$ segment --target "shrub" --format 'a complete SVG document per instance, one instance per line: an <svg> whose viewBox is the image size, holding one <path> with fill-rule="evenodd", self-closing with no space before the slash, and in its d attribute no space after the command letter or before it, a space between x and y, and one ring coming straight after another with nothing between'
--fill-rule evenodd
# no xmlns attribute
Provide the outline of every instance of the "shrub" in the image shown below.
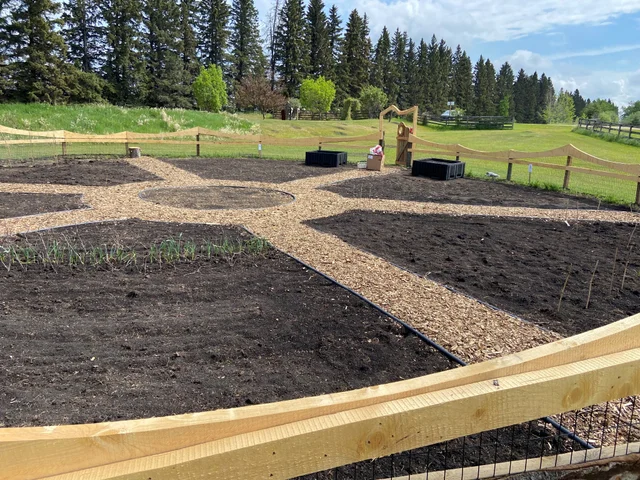
<svg viewBox="0 0 640 480"><path fill-rule="evenodd" d="M374 118L378 116L381 111L385 108L388 100L387 96L380 88L373 86L366 86L361 91L359 99L361 104L361 108L365 110L368 114L369 118Z"/></svg>
<svg viewBox="0 0 640 480"><path fill-rule="evenodd" d="M360 111L361 107L361 103L359 99L349 97L344 100L341 115L341 120L351 120L351 116L353 112Z"/></svg>
<svg viewBox="0 0 640 480"><path fill-rule="evenodd" d="M300 100L302 107L314 113L323 113L328 112L336 94L336 89L334 83L330 80L326 80L322 75L315 80L309 78L303 81L300 88Z"/></svg>
<svg viewBox="0 0 640 480"><path fill-rule="evenodd" d="M228 100L226 90L226 86L223 79L221 68L215 65L211 65L206 68L202 67L198 76L193 83L193 91L199 109L214 112L219 112L224 105L226 105Z"/></svg>

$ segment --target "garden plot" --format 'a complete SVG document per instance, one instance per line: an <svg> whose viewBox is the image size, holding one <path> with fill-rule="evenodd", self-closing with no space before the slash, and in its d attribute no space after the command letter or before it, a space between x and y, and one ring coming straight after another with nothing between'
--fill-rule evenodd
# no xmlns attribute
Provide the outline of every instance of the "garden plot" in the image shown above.
<svg viewBox="0 0 640 480"><path fill-rule="evenodd" d="M629 210L628 207L601 202L597 199L582 196L570 195L562 192L545 190L505 182L465 178L451 181L442 181L421 177L412 177L410 172L400 171L384 176L372 176L344 181L323 188L348 198L366 198L474 205L545 208L546 209L602 209Z"/></svg>
<svg viewBox="0 0 640 480"><path fill-rule="evenodd" d="M318 230L336 235L343 240L418 274L450 286L461 292L517 315L536 324L564 335L570 335L589 330L636 313L640 304L640 235L634 224L578 221L567 222L538 219L470 216L423 215L361 211L352 211L340 215L306 222Z"/></svg>
<svg viewBox="0 0 640 480"><path fill-rule="evenodd" d="M51 184L89 186L107 186L159 180L158 177L123 160L64 160L59 163L51 164L39 164L31 166L0 167L0 183L41 184Z"/></svg>
<svg viewBox="0 0 640 480"><path fill-rule="evenodd" d="M237 228L214 226L128 221L69 227L3 239L3 246L20 256L22 266L5 255L0 287L3 293L0 340L3 363L3 381L0 387L0 424L7 426L64 424L151 417L248 405L353 389L427 374L453 367L449 360L360 299ZM46 251L38 250L38 245L47 245Z"/></svg>
<svg viewBox="0 0 640 480"><path fill-rule="evenodd" d="M39 214L43 213L65 211L87 207L82 203L82 195L78 194L54 194L32 193L18 193L0 192L0 219Z"/></svg>
<svg viewBox="0 0 640 480"><path fill-rule="evenodd" d="M192 158L190 159L162 159L172 165L199 176L204 179L211 179L271 183L281 183L306 178L332 174L354 168L352 165L341 166L337 168L328 168L312 166L305 166L302 162L268 160L264 159L232 159Z"/></svg>

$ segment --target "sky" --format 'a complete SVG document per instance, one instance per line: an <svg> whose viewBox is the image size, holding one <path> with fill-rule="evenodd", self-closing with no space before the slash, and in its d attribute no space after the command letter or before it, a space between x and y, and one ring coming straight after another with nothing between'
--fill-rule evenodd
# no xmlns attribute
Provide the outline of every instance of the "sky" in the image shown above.
<svg viewBox="0 0 640 480"><path fill-rule="evenodd" d="M556 91L579 89L583 97L610 99L621 107L640 99L640 0L499 0L325 0L328 9L333 2L337 5L341 17L345 22L351 10L355 8L362 14L366 12L370 21L371 35L374 45L384 25L392 32L399 28L417 41L423 37L428 43L434 33L439 40L444 39L453 49L458 43L470 55L474 63L482 55L491 59L497 70L506 60L510 63L515 73L522 67L528 74L544 72L552 78ZM273 5L273 0L254 0L263 20Z"/></svg>

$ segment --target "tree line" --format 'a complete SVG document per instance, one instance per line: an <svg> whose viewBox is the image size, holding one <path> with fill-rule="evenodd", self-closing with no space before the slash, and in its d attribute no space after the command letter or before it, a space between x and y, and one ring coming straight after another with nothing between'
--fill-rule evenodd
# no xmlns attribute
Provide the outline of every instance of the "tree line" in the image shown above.
<svg viewBox="0 0 640 480"><path fill-rule="evenodd" d="M447 102L454 101L457 109L469 115L494 115L511 116L521 123L544 123L568 114L565 100L571 98L573 105L571 116L580 116L591 102L582 98L579 92L556 94L551 78L535 72L529 76L522 68L516 75L507 61L498 70L489 59L482 56L473 64L468 54L459 46L453 50L443 39L415 40L399 29L392 33L384 26L376 43L372 43L367 15L352 10L344 23L335 4L327 10L322 0L274 0L264 38L261 34L258 12L252 0L235 0L229 5L226 0L71 0L61 3L56 0L0 0L0 98L6 101L59 103L108 101L116 104L195 108L194 83L202 68L214 65L220 67L231 106L241 96L241 84L268 83L270 89L291 99L300 97L300 87L305 79L322 77L335 85L334 107L339 107L375 87L383 93L387 101L403 108L418 104L422 111L440 114L447 109Z"/></svg>

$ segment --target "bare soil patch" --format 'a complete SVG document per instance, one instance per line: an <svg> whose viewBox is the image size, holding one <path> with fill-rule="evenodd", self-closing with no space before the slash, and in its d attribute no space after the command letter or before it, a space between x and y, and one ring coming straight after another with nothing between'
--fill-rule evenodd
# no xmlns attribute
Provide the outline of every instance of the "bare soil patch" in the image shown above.
<svg viewBox="0 0 640 480"><path fill-rule="evenodd" d="M172 265L140 264L128 268L116 265L106 268L29 265L26 271L18 267L0 273L0 291L4 292L0 309L0 349L3 367L0 388L0 424L11 426L78 423L149 417L240 406L341 391L423 375L452 367L451 362L416 337L405 335L399 325L355 296L273 249L266 254L226 256L209 261L179 262ZM10 243L63 242L130 245L142 251L151 243L172 237L237 241L251 237L246 231L229 227L127 221L62 228L6 240Z"/></svg>
<svg viewBox="0 0 640 480"><path fill-rule="evenodd" d="M149 189L140 193L140 198L158 205L166 205L174 207L204 210L221 209L253 209L273 207L286 204L294 201L294 197L290 194L278 190L228 186L207 186L203 187L168 187Z"/></svg>
<svg viewBox="0 0 640 480"><path fill-rule="evenodd" d="M105 186L139 182L160 180L158 177L123 160L63 160L58 163L52 164L39 164L28 166L0 167L0 183L45 184L80 185L85 186Z"/></svg>
<svg viewBox="0 0 640 480"><path fill-rule="evenodd" d="M353 211L338 216L309 221L309 225L322 231L334 234L349 243L379 256L402 267L517 315L536 324L564 335L571 335L598 327L639 312L640 306L640 233L634 225L602 222L575 222L568 225L564 222L522 218L470 217ZM585 309L592 276L597 260L599 265L593 280L589 309ZM558 304L567 275L569 280L558 312ZM616 247L618 252L614 270Z"/></svg>
<svg viewBox="0 0 640 480"><path fill-rule="evenodd" d="M252 159L191 158L189 159L161 159L174 166L199 176L204 179L213 179L262 182L267 183L281 183L306 178L332 174L348 169L356 168L352 165L345 165L334 168L329 168L313 166L307 166L302 162L298 162L282 160Z"/></svg>
<svg viewBox="0 0 640 480"><path fill-rule="evenodd" d="M45 213L78 209L86 207L82 200L82 195L76 194L53 194L31 193L18 193L0 192L0 218L7 218Z"/></svg>
<svg viewBox="0 0 640 480"><path fill-rule="evenodd" d="M323 189L351 198L367 198L476 205L526 207L556 209L598 209L629 210L629 207L605 203L593 198L546 190L506 182L464 178L448 181L443 181L411 176L410 171L402 171L395 174L383 176L371 176L348 180L325 187Z"/></svg>

